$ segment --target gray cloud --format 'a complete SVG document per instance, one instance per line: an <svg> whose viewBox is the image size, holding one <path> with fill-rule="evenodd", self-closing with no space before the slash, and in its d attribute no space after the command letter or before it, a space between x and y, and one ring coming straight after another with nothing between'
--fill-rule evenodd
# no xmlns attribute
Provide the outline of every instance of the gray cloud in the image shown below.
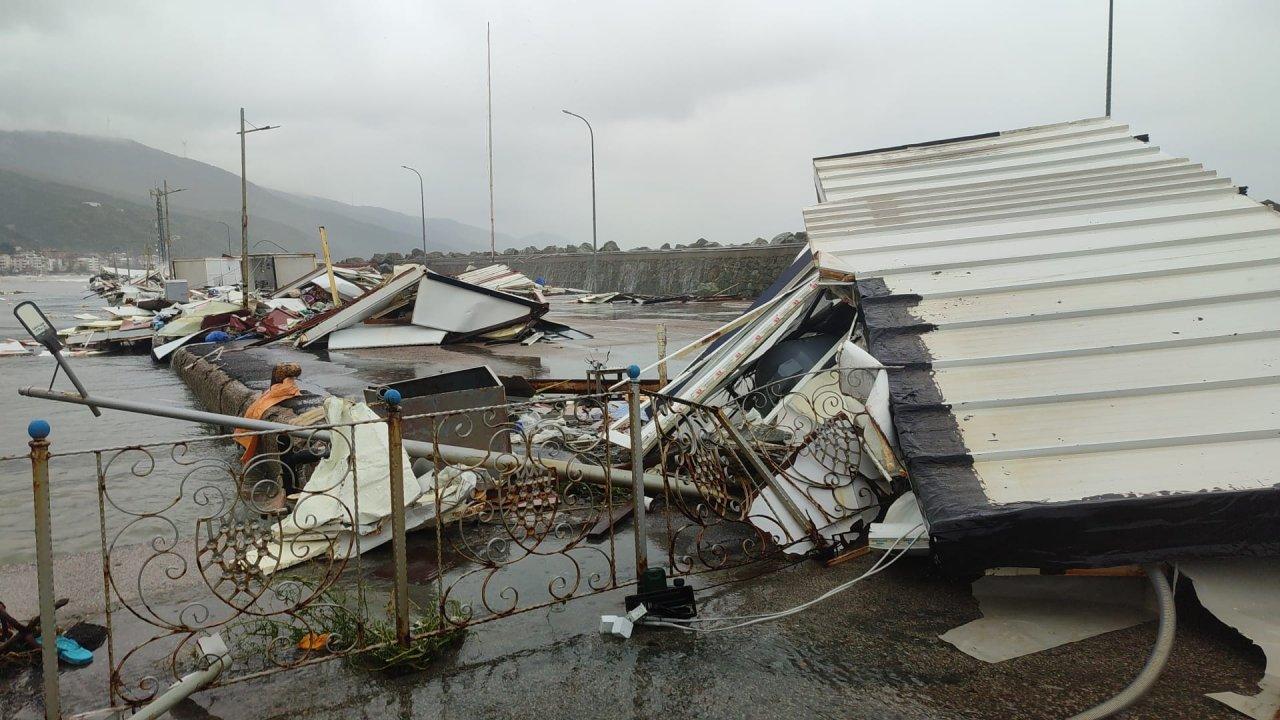
<svg viewBox="0 0 1280 720"><path fill-rule="evenodd" d="M429 213L487 226L485 159L484 22L493 21L496 172L499 229L514 234L548 231L587 241L590 231L585 127L560 113L565 106L592 119L597 134L601 239L632 245L709 239L732 243L800 227L799 209L813 199L811 156L1100 115L1105 51L1106 2L760 2L334 3L51 3L9 0L0 14L0 125L128 137L233 170L239 167L234 127L241 104L254 122L282 124L282 130L251 137L250 175L266 186L417 213L416 182L398 166L411 163L425 171ZM1119 0L1115 114L1175 153L1194 157L1252 187L1254 196L1280 196L1272 118L1278 100L1272 71L1280 53L1271 38L1280 18L1280 5L1270 2L1170 2Z"/></svg>

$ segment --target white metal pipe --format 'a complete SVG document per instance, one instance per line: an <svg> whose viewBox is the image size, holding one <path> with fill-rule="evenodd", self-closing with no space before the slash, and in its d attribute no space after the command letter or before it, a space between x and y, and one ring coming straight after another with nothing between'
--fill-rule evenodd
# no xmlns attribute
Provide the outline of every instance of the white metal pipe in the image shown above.
<svg viewBox="0 0 1280 720"><path fill-rule="evenodd" d="M230 663L230 655L224 654L213 659L208 668L187 674L149 704L130 716L128 720L153 720L161 717L181 702L213 682Z"/></svg>
<svg viewBox="0 0 1280 720"><path fill-rule="evenodd" d="M403 443L404 450L411 457L434 458L438 455L441 462L485 467L502 471L510 470L511 466L533 462L566 478L630 488L632 484L631 471L604 467L582 462L572 462L542 457L532 458L511 453L494 453L489 451L406 439ZM330 434L325 430L310 430L306 427L178 407L96 396L81 396L34 387L20 388L18 393L25 396L150 415L253 431L276 431L319 440L328 440ZM674 479L668 480L658 473L644 473L643 478L646 491L657 494L669 488L683 495L696 498L702 495L697 487L685 481Z"/></svg>

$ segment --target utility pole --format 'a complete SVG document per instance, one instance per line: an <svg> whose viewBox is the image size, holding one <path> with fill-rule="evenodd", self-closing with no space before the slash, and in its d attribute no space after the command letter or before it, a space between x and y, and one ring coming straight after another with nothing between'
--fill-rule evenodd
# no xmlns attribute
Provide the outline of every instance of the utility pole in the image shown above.
<svg viewBox="0 0 1280 720"><path fill-rule="evenodd" d="M240 110L240 129L238 133L240 137L242 208L242 255L241 262L243 306L246 310L250 308L250 294L253 287L250 262L248 234L246 154L246 148L245 139L246 135L252 132L274 129L281 127L268 125L260 127L252 126L246 130L245 112L243 106Z"/></svg>
<svg viewBox="0 0 1280 720"><path fill-rule="evenodd" d="M156 187L150 192L156 199L157 221L157 252L162 258L168 269L170 278L174 276L174 266L172 256L172 239L169 216L168 195L186 190L184 188L168 189L167 178L163 183L163 187Z"/></svg>
<svg viewBox="0 0 1280 720"><path fill-rule="evenodd" d="M493 152L492 111L492 86L490 24L486 22L486 58L487 80L487 136L488 158L489 194L491 237L491 263L496 260L496 231L494 205Z"/></svg>
<svg viewBox="0 0 1280 720"><path fill-rule="evenodd" d="M156 207L156 212L157 246L161 248L164 244L164 222L162 205L163 197L160 187L156 187L150 192L155 199Z"/></svg>

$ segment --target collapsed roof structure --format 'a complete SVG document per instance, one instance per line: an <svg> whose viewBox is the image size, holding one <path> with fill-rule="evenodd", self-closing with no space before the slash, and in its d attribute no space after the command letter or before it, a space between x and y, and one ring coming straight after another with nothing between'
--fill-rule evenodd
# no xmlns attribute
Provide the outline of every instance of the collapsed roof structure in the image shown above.
<svg viewBox="0 0 1280 720"><path fill-rule="evenodd" d="M1280 380L1280 215L1197 163L1170 155L1114 119L1102 118L815 159L818 204L804 211L814 265L824 279L853 278L868 351L887 368L893 427L939 561L955 569L1014 565L1048 567L1111 565L1193 555L1279 553Z"/></svg>

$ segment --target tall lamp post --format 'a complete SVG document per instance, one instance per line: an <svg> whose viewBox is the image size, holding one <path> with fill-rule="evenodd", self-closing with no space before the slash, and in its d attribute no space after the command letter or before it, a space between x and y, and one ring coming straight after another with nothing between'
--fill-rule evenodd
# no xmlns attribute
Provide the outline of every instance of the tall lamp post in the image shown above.
<svg viewBox="0 0 1280 720"><path fill-rule="evenodd" d="M420 188L420 201L422 225L422 247L424 259L422 264L426 264L425 258L427 251L426 224L425 209L425 194L423 180L421 173L416 169L406 165L402 165L401 167L412 172L418 176Z"/></svg>
<svg viewBox="0 0 1280 720"><path fill-rule="evenodd" d="M245 112L243 106L240 110L240 139L242 182L242 253L241 264L243 307L247 310L250 306L250 293L253 286L249 255L247 201L246 151L245 140L246 135L252 132L274 129L280 127L267 125L260 127L252 126L246 130Z"/></svg>
<svg viewBox="0 0 1280 720"><path fill-rule="evenodd" d="M592 211L592 224L593 228L592 241L593 253L598 252L597 239L596 191L594 152L594 135L592 127L588 120L582 116L567 110L561 111L568 115L581 119L587 126L589 133L590 147L591 169Z"/></svg>
<svg viewBox="0 0 1280 720"><path fill-rule="evenodd" d="M227 255L230 256L232 252L231 245L231 230L229 224L223 221L215 220L216 223L223 225L226 230L227 251Z"/></svg>

